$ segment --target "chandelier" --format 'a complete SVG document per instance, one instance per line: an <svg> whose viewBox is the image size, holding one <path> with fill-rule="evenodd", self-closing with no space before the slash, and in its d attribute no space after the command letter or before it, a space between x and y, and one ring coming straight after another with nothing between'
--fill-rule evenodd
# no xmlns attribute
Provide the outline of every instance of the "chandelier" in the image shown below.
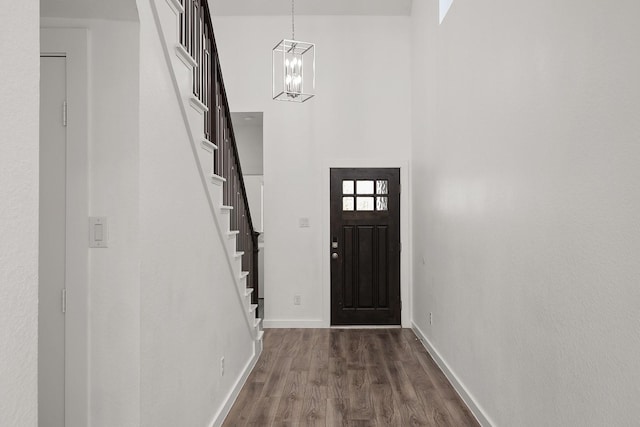
<svg viewBox="0 0 640 427"><path fill-rule="evenodd" d="M272 50L272 96L274 100L303 103L315 96L315 44L301 41L295 40L295 9L294 0L291 3L292 39L282 39Z"/></svg>

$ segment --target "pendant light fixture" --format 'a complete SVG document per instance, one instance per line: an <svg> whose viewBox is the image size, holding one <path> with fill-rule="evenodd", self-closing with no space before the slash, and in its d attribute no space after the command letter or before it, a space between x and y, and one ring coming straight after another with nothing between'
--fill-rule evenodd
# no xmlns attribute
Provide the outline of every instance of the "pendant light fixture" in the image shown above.
<svg viewBox="0 0 640 427"><path fill-rule="evenodd" d="M292 34L291 39L282 39L272 50L272 96L274 100L303 103L315 96L315 44L295 40L295 0L291 0Z"/></svg>

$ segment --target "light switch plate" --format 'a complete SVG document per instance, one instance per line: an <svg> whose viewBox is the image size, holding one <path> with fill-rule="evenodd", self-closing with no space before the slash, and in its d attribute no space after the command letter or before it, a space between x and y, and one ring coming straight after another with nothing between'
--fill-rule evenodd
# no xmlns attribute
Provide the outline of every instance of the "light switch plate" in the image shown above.
<svg viewBox="0 0 640 427"><path fill-rule="evenodd" d="M108 222L106 217L89 217L89 248L108 248Z"/></svg>

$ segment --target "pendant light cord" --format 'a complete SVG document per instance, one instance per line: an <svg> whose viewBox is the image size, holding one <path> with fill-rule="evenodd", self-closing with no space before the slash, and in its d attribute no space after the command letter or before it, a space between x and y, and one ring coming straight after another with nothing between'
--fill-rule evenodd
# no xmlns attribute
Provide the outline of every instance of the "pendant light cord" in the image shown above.
<svg viewBox="0 0 640 427"><path fill-rule="evenodd" d="M292 0L291 3L292 22L292 40L295 40L295 28L294 13L295 9L294 8L294 1L296 0Z"/></svg>

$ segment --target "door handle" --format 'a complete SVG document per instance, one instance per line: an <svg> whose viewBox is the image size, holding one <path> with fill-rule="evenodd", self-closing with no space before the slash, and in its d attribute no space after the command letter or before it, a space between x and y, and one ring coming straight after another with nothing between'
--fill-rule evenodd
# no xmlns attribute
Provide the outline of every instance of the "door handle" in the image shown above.
<svg viewBox="0 0 640 427"><path fill-rule="evenodd" d="M338 254L337 252L333 252L331 256L333 260L334 259L338 259Z"/></svg>

